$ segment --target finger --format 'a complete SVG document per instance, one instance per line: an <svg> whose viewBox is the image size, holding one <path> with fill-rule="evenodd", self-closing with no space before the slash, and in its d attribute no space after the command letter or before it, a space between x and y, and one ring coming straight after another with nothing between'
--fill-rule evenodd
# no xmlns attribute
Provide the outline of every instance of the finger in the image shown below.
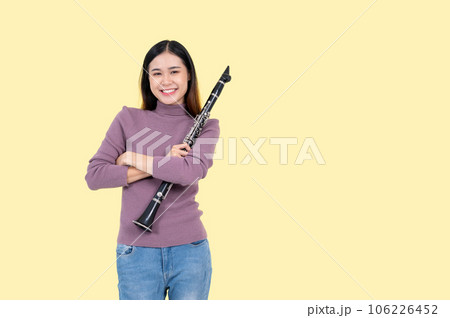
<svg viewBox="0 0 450 318"><path fill-rule="evenodd" d="M181 144L175 145L179 148L190 148L188 143L187 144L186 142Z"/></svg>
<svg viewBox="0 0 450 318"><path fill-rule="evenodd" d="M180 147L179 149L184 151L188 151L186 152L190 151L191 148L190 148L189 144L185 143L179 145ZM186 150L183 150L184 149Z"/></svg>
<svg viewBox="0 0 450 318"><path fill-rule="evenodd" d="M180 151L182 150L172 150L171 152L171 156L178 157L182 158L181 157Z"/></svg>
<svg viewBox="0 0 450 318"><path fill-rule="evenodd" d="M178 150L176 153L181 156L183 156L183 157L187 155L188 152L184 150Z"/></svg>
<svg viewBox="0 0 450 318"><path fill-rule="evenodd" d="M185 147L187 145L183 144L176 144L178 145L174 145L173 148L177 149L181 149Z"/></svg>

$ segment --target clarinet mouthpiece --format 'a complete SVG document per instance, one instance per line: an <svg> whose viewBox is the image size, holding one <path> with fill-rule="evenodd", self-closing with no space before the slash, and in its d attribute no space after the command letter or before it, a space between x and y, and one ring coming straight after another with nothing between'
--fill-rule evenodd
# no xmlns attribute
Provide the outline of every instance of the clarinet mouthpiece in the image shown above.
<svg viewBox="0 0 450 318"><path fill-rule="evenodd" d="M230 81L231 81L231 76L229 74L229 67L228 65L221 77L222 80L226 83Z"/></svg>

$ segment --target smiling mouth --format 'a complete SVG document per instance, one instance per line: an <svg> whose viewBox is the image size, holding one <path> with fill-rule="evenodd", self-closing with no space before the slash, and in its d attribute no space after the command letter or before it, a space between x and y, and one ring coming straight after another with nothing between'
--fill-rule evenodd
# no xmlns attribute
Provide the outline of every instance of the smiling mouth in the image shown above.
<svg viewBox="0 0 450 318"><path fill-rule="evenodd" d="M177 89L168 89L166 90L161 90L161 92L165 95L169 95L175 92Z"/></svg>

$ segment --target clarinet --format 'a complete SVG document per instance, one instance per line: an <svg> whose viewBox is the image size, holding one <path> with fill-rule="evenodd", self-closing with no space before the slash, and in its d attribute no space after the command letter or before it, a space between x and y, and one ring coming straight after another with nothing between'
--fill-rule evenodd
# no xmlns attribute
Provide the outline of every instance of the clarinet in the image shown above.
<svg viewBox="0 0 450 318"><path fill-rule="evenodd" d="M194 124L184 139L183 143L185 142L191 147L193 146L203 127L210 115L210 111L218 98L225 84L231 80L231 76L229 74L229 65L223 73L211 93L205 105L200 113L194 118ZM134 220L132 222L146 231L152 232L152 225L154 222L155 216L161 203L166 197L174 183L163 181L156 192L146 209L138 220Z"/></svg>

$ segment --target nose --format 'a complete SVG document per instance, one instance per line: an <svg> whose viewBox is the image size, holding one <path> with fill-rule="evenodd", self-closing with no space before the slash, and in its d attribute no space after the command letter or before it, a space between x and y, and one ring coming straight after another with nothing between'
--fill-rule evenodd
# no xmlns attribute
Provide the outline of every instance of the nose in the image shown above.
<svg viewBox="0 0 450 318"><path fill-rule="evenodd" d="M170 74L166 74L168 73L164 74L163 74L161 83L162 85L166 85L171 83L171 78Z"/></svg>

